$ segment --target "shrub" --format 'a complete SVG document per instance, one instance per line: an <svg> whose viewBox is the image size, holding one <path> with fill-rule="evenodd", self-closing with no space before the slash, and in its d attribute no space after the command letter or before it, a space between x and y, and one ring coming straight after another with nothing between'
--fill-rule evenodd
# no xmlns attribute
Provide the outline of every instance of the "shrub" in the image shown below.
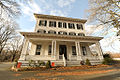
<svg viewBox="0 0 120 80"><path fill-rule="evenodd" d="M34 62L35 61L31 60L29 62L29 66L32 66Z"/></svg>
<svg viewBox="0 0 120 80"><path fill-rule="evenodd" d="M113 63L113 61L109 54L105 54L104 56L103 54L104 59L102 63L108 65Z"/></svg>
<svg viewBox="0 0 120 80"><path fill-rule="evenodd" d="M83 65L86 63L83 61L81 61L80 64Z"/></svg>
<svg viewBox="0 0 120 80"><path fill-rule="evenodd" d="M90 59L86 59L86 63L85 64L90 66L91 64L89 60Z"/></svg>
<svg viewBox="0 0 120 80"><path fill-rule="evenodd" d="M46 64L46 68L48 69L51 68L51 62L49 60Z"/></svg>
<svg viewBox="0 0 120 80"><path fill-rule="evenodd" d="M40 66L44 66L45 64L45 62L38 60L38 64L39 68Z"/></svg>

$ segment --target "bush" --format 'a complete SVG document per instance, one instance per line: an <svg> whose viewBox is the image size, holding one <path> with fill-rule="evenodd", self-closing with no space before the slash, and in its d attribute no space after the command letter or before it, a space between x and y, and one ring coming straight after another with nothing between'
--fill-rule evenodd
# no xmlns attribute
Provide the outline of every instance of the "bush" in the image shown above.
<svg viewBox="0 0 120 80"><path fill-rule="evenodd" d="M38 60L38 64L39 68L40 66L44 66L45 64L45 62Z"/></svg>
<svg viewBox="0 0 120 80"><path fill-rule="evenodd" d="M105 54L104 56L103 54L104 59L102 63L108 65L113 63L113 59L111 58L109 54Z"/></svg>
<svg viewBox="0 0 120 80"><path fill-rule="evenodd" d="M81 61L80 64L83 65L86 63L83 61Z"/></svg>
<svg viewBox="0 0 120 80"><path fill-rule="evenodd" d="M86 63L85 64L89 66L92 64L90 62L89 59L86 59Z"/></svg>
<svg viewBox="0 0 120 80"><path fill-rule="evenodd" d="M48 69L51 68L51 62L49 60L46 64L46 68Z"/></svg>
<svg viewBox="0 0 120 80"><path fill-rule="evenodd" d="M32 60L29 61L29 66L31 66L32 67L34 63L34 61Z"/></svg>

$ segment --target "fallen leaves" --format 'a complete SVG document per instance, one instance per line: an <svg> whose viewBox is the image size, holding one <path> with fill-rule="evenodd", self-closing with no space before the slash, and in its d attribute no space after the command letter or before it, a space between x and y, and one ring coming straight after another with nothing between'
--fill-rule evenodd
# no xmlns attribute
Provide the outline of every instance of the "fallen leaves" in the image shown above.
<svg viewBox="0 0 120 80"><path fill-rule="evenodd" d="M43 73L38 73L34 76L65 76L78 75L84 75L97 74L109 72L114 71L116 71L116 69L111 69L113 70L101 70L91 71L87 71L73 72L57 72Z"/></svg>

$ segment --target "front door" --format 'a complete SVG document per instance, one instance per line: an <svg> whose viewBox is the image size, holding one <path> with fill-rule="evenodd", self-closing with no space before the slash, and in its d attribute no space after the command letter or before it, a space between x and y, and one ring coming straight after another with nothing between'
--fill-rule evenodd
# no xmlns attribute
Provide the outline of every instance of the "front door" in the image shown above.
<svg viewBox="0 0 120 80"><path fill-rule="evenodd" d="M67 50L66 45L59 45L59 55L63 55L64 54L66 60L67 58Z"/></svg>

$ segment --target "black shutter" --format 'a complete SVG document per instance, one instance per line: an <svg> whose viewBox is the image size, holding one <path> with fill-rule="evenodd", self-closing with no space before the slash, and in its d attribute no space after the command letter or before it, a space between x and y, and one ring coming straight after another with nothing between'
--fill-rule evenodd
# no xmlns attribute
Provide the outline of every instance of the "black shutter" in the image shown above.
<svg viewBox="0 0 120 80"><path fill-rule="evenodd" d="M41 26L41 22L42 23L40 19L39 24L39 26Z"/></svg>
<svg viewBox="0 0 120 80"><path fill-rule="evenodd" d="M56 22L54 22L54 27L56 27Z"/></svg>
<svg viewBox="0 0 120 80"><path fill-rule="evenodd" d="M45 19L45 23L44 26L47 26L47 21Z"/></svg>

